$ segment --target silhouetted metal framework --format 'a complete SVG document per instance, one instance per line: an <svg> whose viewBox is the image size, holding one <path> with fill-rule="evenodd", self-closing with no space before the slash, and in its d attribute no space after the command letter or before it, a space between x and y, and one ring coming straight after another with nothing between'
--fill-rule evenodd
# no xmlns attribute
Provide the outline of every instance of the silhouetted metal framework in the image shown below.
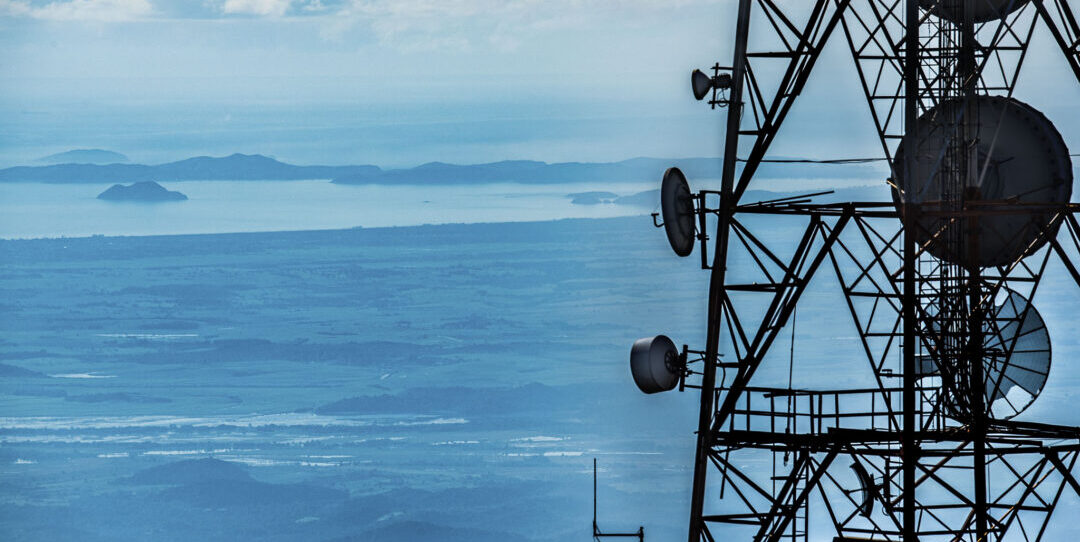
<svg viewBox="0 0 1080 542"><path fill-rule="evenodd" d="M712 106L729 107L720 190L694 192L702 267L710 272L705 350L683 348L684 376L680 386L701 390L688 541L809 539L811 502L820 502L838 541L1040 539L1064 491L1080 492L1072 470L1080 455L1080 428L992 418L987 401L987 322L1001 293L1033 299L1049 261L1057 258L1079 286L1080 204L1025 204L1004 200L967 206L959 195L957 206L944 210L887 202L815 203L815 195L749 203L742 199L829 39L843 40L850 50L884 153L894 174L911 178L918 170L914 151L895 161L899 145L915 150L917 119L941 103L987 95L1011 96L1032 36L1041 21L1080 83L1080 26L1067 0L1030 0L1001 18L978 23L971 12L977 0L942 0L961 14L951 22L931 11L942 7L929 0L811 0L795 3L766 0L739 0L732 65L714 67L714 74L731 73L731 86L713 91ZM877 386L866 389L813 390L753 387L753 376L793 314L811 279L823 271L836 276ZM930 253L930 243L917 241L943 234L928 230L923 219L937 217L963 226L1010 213L1050 215L1032 254L1003 265L978 267L946 262ZM781 215L804 225L797 242L770 240L754 231L754 216ZM972 133L960 123L948 151L958 157L941 178L962 181L971 171ZM728 271L732 261L751 266L756 276L748 278ZM767 479L744 465L773 465ZM716 221L715 236L706 236L707 217ZM747 43L768 43L772 49L751 50Z"/></svg>

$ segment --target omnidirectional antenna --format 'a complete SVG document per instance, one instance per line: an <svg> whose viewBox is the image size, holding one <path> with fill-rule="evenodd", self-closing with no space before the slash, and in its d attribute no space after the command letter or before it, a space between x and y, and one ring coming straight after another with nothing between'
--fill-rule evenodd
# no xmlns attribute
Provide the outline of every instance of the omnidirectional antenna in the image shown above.
<svg viewBox="0 0 1080 542"><path fill-rule="evenodd" d="M599 529L597 521L597 461L595 457L593 459L593 514L592 525L594 541L598 541L602 538L638 538L639 542L644 542L644 527L639 525L639 529L635 532L629 533L604 533Z"/></svg>

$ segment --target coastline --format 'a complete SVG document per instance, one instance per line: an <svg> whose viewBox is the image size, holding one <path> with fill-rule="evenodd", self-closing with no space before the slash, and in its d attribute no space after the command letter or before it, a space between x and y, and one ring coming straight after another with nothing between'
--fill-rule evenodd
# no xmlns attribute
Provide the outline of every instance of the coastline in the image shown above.
<svg viewBox="0 0 1080 542"><path fill-rule="evenodd" d="M345 239L355 232L386 233L392 231L421 235L441 230L448 232L459 232L462 228L475 227L480 231L493 226L506 226L533 229L539 226L553 224L569 224L600 222L615 222L627 220L636 220L645 225L651 225L649 213L638 213L611 217L572 217L543 220L524 220L432 223L412 225L377 226L369 227L359 226L344 228L294 229L225 232L113 235L98 234L77 236L10 238L0 237L0 245L65 242L106 242L128 240L180 240L197 241L203 239L240 240L254 240L259 238L274 239L283 242L304 240L308 238Z"/></svg>

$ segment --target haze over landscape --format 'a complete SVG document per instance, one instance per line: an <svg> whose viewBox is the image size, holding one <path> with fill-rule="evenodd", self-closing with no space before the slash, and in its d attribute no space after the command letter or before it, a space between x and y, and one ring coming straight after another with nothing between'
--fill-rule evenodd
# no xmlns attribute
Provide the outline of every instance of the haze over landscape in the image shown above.
<svg viewBox="0 0 1080 542"><path fill-rule="evenodd" d="M672 164L683 168L693 188L717 188L722 112L692 100L688 72L729 57L733 0L504 2L493 0L0 0L0 447L0 540L570 541L590 538L592 457L600 458L600 521L611 530L645 528L651 541L684 538L697 400L693 393L643 396L628 375L627 355L633 339L667 331L680 345L703 338L707 275L693 258L677 259L653 221L660 176ZM847 50L831 45L770 157L879 158L881 153ZM815 282L793 338L805 356L795 370L801 386L866 385L870 379L847 309L835 302L836 279L828 273ZM1080 351L1073 315L1080 300L1062 268L1053 264L1036 302L1054 341L1053 378L1026 417L1071 424L1080 375L1069 363ZM850 165L765 164L747 200L835 188L823 198L889 200L883 163ZM1048 114L1074 151L1080 147L1080 93L1043 36L1037 37L1016 95ZM762 368L764 381L787 382L787 357L779 356ZM767 223L775 240L798 239L797 226L780 218ZM1048 535L1057 540L1080 536L1076 522L1057 521Z"/></svg>

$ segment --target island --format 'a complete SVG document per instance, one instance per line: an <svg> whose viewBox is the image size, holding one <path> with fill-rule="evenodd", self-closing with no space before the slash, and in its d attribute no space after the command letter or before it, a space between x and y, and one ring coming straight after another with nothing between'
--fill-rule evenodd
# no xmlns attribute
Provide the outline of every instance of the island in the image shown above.
<svg viewBox="0 0 1080 542"><path fill-rule="evenodd" d="M583 192L567 194L567 197L572 199L571 203L577 205L595 205L603 203L611 203L619 196L615 193L603 191L593 191L591 192Z"/></svg>
<svg viewBox="0 0 1080 542"><path fill-rule="evenodd" d="M129 161L128 157L117 152L100 149L75 149L64 152L54 154L37 159L36 162L47 164L82 164L105 165L110 164L125 163Z"/></svg>
<svg viewBox="0 0 1080 542"><path fill-rule="evenodd" d="M188 200L187 196L177 191L170 191L154 181L142 181L126 186L119 184L114 185L97 196L98 199L113 201L142 202L159 202Z"/></svg>
<svg viewBox="0 0 1080 542"><path fill-rule="evenodd" d="M644 207L652 207L657 205L659 201L659 190L649 190L625 196L620 196L615 193L603 191L599 191L572 193L566 195L567 198L572 198L571 203L575 205L592 205L605 204L626 205Z"/></svg>
<svg viewBox="0 0 1080 542"><path fill-rule="evenodd" d="M0 183L18 182L65 183L129 183L147 181L167 182L224 180L229 181L262 181L329 180L340 185L474 185L500 183L533 184L587 183L658 183L667 168L678 166L689 180L692 187L718 184L721 173L721 160L714 158L634 158L617 162L591 163L578 162L552 163L524 160L516 160L464 165L433 162L402 169L383 169L374 165L293 165L265 155L236 153L221 157L199 156L162 164L110 163L105 165L90 163L61 163L46 165L24 165L0 168ZM774 179L815 178L859 180L880 179L888 175L887 167L865 164L815 164L811 173L804 163L766 162L756 172L757 177ZM71 152L45 158L66 162L116 160L93 150ZM604 198L605 192L583 192L569 195L572 199L581 196L580 204Z"/></svg>
<svg viewBox="0 0 1080 542"><path fill-rule="evenodd" d="M658 205L660 198L659 190L654 189L616 198L613 203L620 205L626 205L650 208Z"/></svg>

